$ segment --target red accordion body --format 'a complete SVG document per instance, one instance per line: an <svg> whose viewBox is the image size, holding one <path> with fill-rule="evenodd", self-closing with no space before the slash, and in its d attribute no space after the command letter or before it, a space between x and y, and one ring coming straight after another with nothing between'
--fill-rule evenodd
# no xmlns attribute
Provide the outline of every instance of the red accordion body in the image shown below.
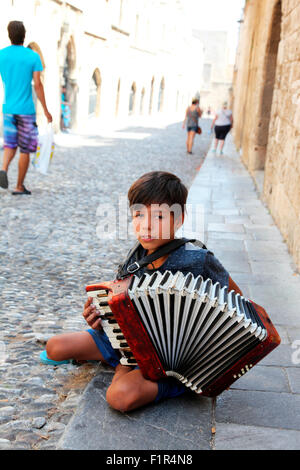
<svg viewBox="0 0 300 470"><path fill-rule="evenodd" d="M131 351L144 377L153 381L157 381L167 375L153 342L152 342L141 318L129 296L128 289L133 277L131 278L87 286L86 290L88 294L95 293L98 291L107 291L107 302L113 316L122 332ZM227 388L240 377L280 344L280 338L269 317L264 309L260 306L251 301L259 318L267 333L265 339L257 344L238 359L234 364L230 364L227 370L217 377L206 386L202 388L200 394L211 397L219 394Z"/></svg>

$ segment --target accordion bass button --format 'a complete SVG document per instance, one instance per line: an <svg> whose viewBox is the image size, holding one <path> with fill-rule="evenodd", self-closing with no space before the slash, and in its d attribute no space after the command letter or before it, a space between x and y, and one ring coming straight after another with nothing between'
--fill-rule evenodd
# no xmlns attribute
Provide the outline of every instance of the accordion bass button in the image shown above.
<svg viewBox="0 0 300 470"><path fill-rule="evenodd" d="M107 297L108 293L108 291L104 290L100 290L95 292L97 292L96 296L99 298L106 297Z"/></svg>

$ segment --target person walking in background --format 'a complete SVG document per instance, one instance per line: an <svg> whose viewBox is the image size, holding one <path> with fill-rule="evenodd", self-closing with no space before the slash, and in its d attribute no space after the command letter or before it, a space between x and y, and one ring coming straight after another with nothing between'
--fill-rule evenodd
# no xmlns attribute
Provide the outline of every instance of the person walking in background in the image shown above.
<svg viewBox="0 0 300 470"><path fill-rule="evenodd" d="M23 47L26 31L23 23L19 21L11 21L8 25L8 34L12 45L0 50L0 72L4 87L3 120L4 149L3 164L0 174L0 186L6 190L8 187L8 179L7 174L9 166L15 155L18 147L20 150L18 169L18 180L13 195L31 194L31 192L25 188L24 181L28 168L30 159L29 154L37 150L38 138L38 130L36 122L36 113L32 93L32 79L34 82L34 87L37 97L41 103L46 117L49 123L52 122L52 117L48 110L45 98L43 85L41 81L40 74L43 68L39 55L29 48Z"/></svg>
<svg viewBox="0 0 300 470"><path fill-rule="evenodd" d="M68 132L70 126L71 116L71 112L70 108L69 103L67 100L67 92L66 87L62 87L61 102L61 130L64 132Z"/></svg>
<svg viewBox="0 0 300 470"><path fill-rule="evenodd" d="M182 126L183 130L187 126L187 142L186 140L187 153L192 154L192 150L195 136L196 133L201 133L198 123L199 118L202 116L202 111L199 106L199 99L196 98L192 100L192 105L187 108L184 121Z"/></svg>
<svg viewBox="0 0 300 470"><path fill-rule="evenodd" d="M211 129L215 128L215 140L213 152L216 152L220 141L220 154L222 155L226 137L229 132L233 126L233 120L232 111L228 109L227 101L223 103L223 108L217 112L211 126Z"/></svg>

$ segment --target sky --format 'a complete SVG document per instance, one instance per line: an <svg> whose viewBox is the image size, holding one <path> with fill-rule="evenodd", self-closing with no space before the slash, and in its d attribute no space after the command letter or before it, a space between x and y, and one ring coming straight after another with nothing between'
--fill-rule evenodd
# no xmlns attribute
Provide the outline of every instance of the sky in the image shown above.
<svg viewBox="0 0 300 470"><path fill-rule="evenodd" d="M185 2L190 3L190 18L192 29L227 31L229 32L229 42L231 46L231 59L234 63L235 52L237 47L239 26L238 20L242 19L242 12L245 4L245 0L185 0Z"/></svg>

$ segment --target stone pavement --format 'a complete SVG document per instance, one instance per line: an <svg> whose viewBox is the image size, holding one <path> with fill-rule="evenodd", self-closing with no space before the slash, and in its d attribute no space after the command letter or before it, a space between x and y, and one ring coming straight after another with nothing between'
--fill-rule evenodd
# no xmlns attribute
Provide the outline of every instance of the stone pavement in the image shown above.
<svg viewBox="0 0 300 470"><path fill-rule="evenodd" d="M55 449L60 438L76 409L79 400L86 386L98 372L96 364L85 364L81 366L70 364L55 368L39 364L39 355L49 337L64 332L79 331L87 327L82 317L83 305L86 299L85 286L102 279L109 280L114 278L117 265L132 244L132 240L116 237L106 240L99 238L98 229L102 227L101 214L97 211L101 203L112 204L117 216L119 198L126 199L129 185L145 172L158 169L177 173L189 188L207 152L211 138L207 132L209 123L203 119L203 135L196 139L193 155L186 156L185 146L186 134L176 120L161 120L157 117L149 119L138 117L119 124L117 129L103 128L94 133L57 135L55 154L49 174L45 176L37 173L30 167L26 180L26 186L32 190L32 196L13 197L9 191L0 189L0 449ZM9 170L10 190L15 186L18 161L15 157Z"/></svg>
<svg viewBox="0 0 300 470"><path fill-rule="evenodd" d="M215 400L189 395L164 402L157 406L152 405L128 414L123 415L110 409L105 402L105 394L112 372L103 368L90 383L83 395L75 414L68 424L59 444L60 449L122 449L181 450L214 449L218 450L237 449L300 449L300 312L300 278L293 264L285 244L268 211L258 197L253 182L240 160L229 137L225 147L225 155L221 157L209 152L191 187L188 203L205 205L204 232L205 242L226 267L235 281L241 288L244 294L265 307L282 338L280 346Z"/></svg>

